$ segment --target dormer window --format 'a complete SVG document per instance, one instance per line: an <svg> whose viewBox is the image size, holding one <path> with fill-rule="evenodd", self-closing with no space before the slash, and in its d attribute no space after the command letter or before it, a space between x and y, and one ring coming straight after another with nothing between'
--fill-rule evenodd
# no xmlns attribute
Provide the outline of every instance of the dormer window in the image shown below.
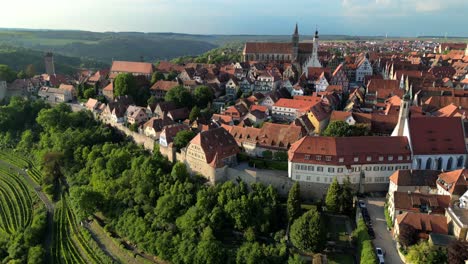
<svg viewBox="0 0 468 264"><path fill-rule="evenodd" d="M344 158L340 157L342 158L339 158L339 162L342 163L344 162Z"/></svg>
<svg viewBox="0 0 468 264"><path fill-rule="evenodd" d="M326 156L326 161L331 161L331 156Z"/></svg>
<svg viewBox="0 0 468 264"><path fill-rule="evenodd" d="M305 155L304 158L305 160L309 160L310 159L310 155Z"/></svg>
<svg viewBox="0 0 468 264"><path fill-rule="evenodd" d="M388 156L388 160L391 161L393 160L393 156Z"/></svg>
<svg viewBox="0 0 468 264"><path fill-rule="evenodd" d="M322 157L321 155L316 155L316 159L317 161L321 161Z"/></svg>
<svg viewBox="0 0 468 264"><path fill-rule="evenodd" d="M399 155L401 156L398 156L398 160L400 161L403 160L403 156Z"/></svg>
<svg viewBox="0 0 468 264"><path fill-rule="evenodd" d="M379 161L383 161L384 159L384 157L383 156L379 156Z"/></svg>
<svg viewBox="0 0 468 264"><path fill-rule="evenodd" d="M371 156L367 156L366 160L369 161L373 160L372 159L372 157Z"/></svg>
<svg viewBox="0 0 468 264"><path fill-rule="evenodd" d="M359 157L354 157L354 162L358 162L359 161Z"/></svg>

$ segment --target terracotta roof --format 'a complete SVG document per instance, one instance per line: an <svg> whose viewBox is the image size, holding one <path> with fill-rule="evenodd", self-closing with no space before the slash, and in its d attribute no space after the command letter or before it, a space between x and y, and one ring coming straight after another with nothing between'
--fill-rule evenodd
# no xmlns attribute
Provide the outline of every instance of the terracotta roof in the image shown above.
<svg viewBox="0 0 468 264"><path fill-rule="evenodd" d="M263 112L267 112L268 111L268 107L260 105L251 105L250 108L250 112L257 111Z"/></svg>
<svg viewBox="0 0 468 264"><path fill-rule="evenodd" d="M172 81L159 80L151 86L150 90L156 91L157 90L165 91L166 92L175 87L179 85L178 82Z"/></svg>
<svg viewBox="0 0 468 264"><path fill-rule="evenodd" d="M91 98L89 98L85 106L86 106L86 108L92 111L96 109L96 108L99 104L98 100Z"/></svg>
<svg viewBox="0 0 468 264"><path fill-rule="evenodd" d="M337 111L332 111L330 118L330 121L345 121L348 117L352 116L352 114L351 112Z"/></svg>
<svg viewBox="0 0 468 264"><path fill-rule="evenodd" d="M211 166L215 168L223 167L225 165L223 159L236 155L240 151L234 139L230 133L220 126L219 128L216 128L201 132L191 140L190 144L200 145L203 150L205 155L206 161Z"/></svg>
<svg viewBox="0 0 468 264"><path fill-rule="evenodd" d="M417 155L444 154L465 154L467 153L463 128L461 118L455 117L418 117L409 119L409 131L412 144L413 154Z"/></svg>
<svg viewBox="0 0 468 264"><path fill-rule="evenodd" d="M175 137L177 134L179 132L183 130L188 130L190 129L188 125L184 124L171 124L164 126L164 127L161 132L161 136L163 134L165 135L167 144L169 144L173 142Z"/></svg>
<svg viewBox="0 0 468 264"><path fill-rule="evenodd" d="M245 53L260 53L277 54L291 54L292 52L292 44L290 43L285 43L263 42L246 42L245 45L244 49Z"/></svg>
<svg viewBox="0 0 468 264"><path fill-rule="evenodd" d="M367 87L367 91L373 93L383 89L391 91L399 89L399 81L395 80L374 79L373 79L371 79L368 84Z"/></svg>
<svg viewBox="0 0 468 264"><path fill-rule="evenodd" d="M449 204L451 199L449 195L425 194L413 192L400 192L396 191L393 195L394 202L393 202L395 210L402 210L409 211L420 212L422 206L428 206L427 210L431 210L433 214L445 214L445 209L449 207Z"/></svg>
<svg viewBox="0 0 468 264"><path fill-rule="evenodd" d="M103 89L104 91L113 92L113 83L112 82L110 83L104 88Z"/></svg>
<svg viewBox="0 0 468 264"><path fill-rule="evenodd" d="M411 160L408 160L411 154L408 141L406 137L374 137L370 136L356 137L324 137L306 136L293 144L289 151L289 160L295 162L307 163L318 164L316 163L325 164L343 165L360 164L388 164L388 156L393 156L392 163L411 163ZM323 157L318 161L315 157L316 155L323 156L330 156L329 162ZM368 156L372 156L372 161L367 161ZM306 160L306 155L314 156ZM379 159L380 155L385 158L381 161ZM397 159L398 156L403 156L402 160ZM339 162L339 158L343 158L343 162ZM357 157L358 161L353 160Z"/></svg>
<svg viewBox="0 0 468 264"><path fill-rule="evenodd" d="M458 169L460 170L456 170L448 172L442 173L440 174L438 179L437 180L437 184L450 193L450 194L455 195L461 195L468 190L468 169Z"/></svg>
<svg viewBox="0 0 468 264"><path fill-rule="evenodd" d="M148 74L152 74L153 70L153 65L150 63L139 62L123 61L113 61L112 66L110 71L113 72L118 72L135 73Z"/></svg>
<svg viewBox="0 0 468 264"><path fill-rule="evenodd" d="M462 110L458 107L452 103L448 105L442 108L441 108L434 113L432 114L438 117L464 117L465 113L466 112Z"/></svg>
<svg viewBox="0 0 468 264"><path fill-rule="evenodd" d="M282 107L287 108L298 109L302 110L306 109L306 111L314 106L316 103L308 101L303 100L299 100L291 99L281 98L272 106L277 107Z"/></svg>
<svg viewBox="0 0 468 264"><path fill-rule="evenodd" d="M394 183L399 186L429 186L435 188L436 186L436 181L441 171L435 170L397 170L391 175L389 179Z"/></svg>
<svg viewBox="0 0 468 264"><path fill-rule="evenodd" d="M162 131L165 126L173 124L175 123L171 119L165 118L164 119L153 117L149 119L143 126L145 128L149 127L154 129L157 132Z"/></svg>
<svg viewBox="0 0 468 264"><path fill-rule="evenodd" d="M156 67L158 71L166 73L168 73L172 71L175 71L180 73L184 69L183 66L178 65L170 62L168 61L160 61L157 67Z"/></svg>
<svg viewBox="0 0 468 264"><path fill-rule="evenodd" d="M229 124L233 122L233 120L232 116L226 115L217 114L213 114L212 118L213 120L218 121L225 124Z"/></svg>
<svg viewBox="0 0 468 264"><path fill-rule="evenodd" d="M423 238L427 238L427 233L431 233L448 234L448 226L446 217L442 215L432 215L420 213L404 212L406 213L401 214L397 216L397 221L396 221L398 225L407 224L411 226L417 230Z"/></svg>
<svg viewBox="0 0 468 264"><path fill-rule="evenodd" d="M316 118L319 122L324 120L330 117L332 109L327 105L323 103L317 103L313 105L309 112L310 113Z"/></svg>

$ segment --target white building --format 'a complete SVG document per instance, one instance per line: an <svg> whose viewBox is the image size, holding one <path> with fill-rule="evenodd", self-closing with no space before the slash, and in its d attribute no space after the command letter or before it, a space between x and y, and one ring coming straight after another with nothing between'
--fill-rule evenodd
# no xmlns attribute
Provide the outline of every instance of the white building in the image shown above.
<svg viewBox="0 0 468 264"><path fill-rule="evenodd" d="M300 100L281 98L273 105L271 111L273 119L284 121L293 121L298 117L308 112L316 103L304 100Z"/></svg>
<svg viewBox="0 0 468 264"><path fill-rule="evenodd" d="M310 67L322 67L321 63L320 63L318 55L319 41L318 31L316 29L315 34L315 35L313 39L313 46L312 53L309 59L304 63L303 70L306 74L306 77L308 77L308 70L306 70Z"/></svg>
<svg viewBox="0 0 468 264"><path fill-rule="evenodd" d="M366 185L370 189L374 190L378 189L387 190L390 175L396 170L403 169L409 169L411 165L411 154L408 141L406 137L320 137L306 136L292 145L288 153L288 175L292 180L297 181L316 184L330 184L335 177L341 183L348 176L352 184L359 185L360 191ZM378 186L370 187L374 184L380 185Z"/></svg>
<svg viewBox="0 0 468 264"><path fill-rule="evenodd" d="M38 95L39 97L46 101L57 103L68 102L72 100L72 95L71 91L57 88L43 87L39 89Z"/></svg>
<svg viewBox="0 0 468 264"><path fill-rule="evenodd" d="M357 64L356 73L356 80L354 80L358 83L360 83L364 82L365 76L368 76L373 74L373 70L371 65L369 61L365 56L362 56L358 58L357 61L356 66Z"/></svg>

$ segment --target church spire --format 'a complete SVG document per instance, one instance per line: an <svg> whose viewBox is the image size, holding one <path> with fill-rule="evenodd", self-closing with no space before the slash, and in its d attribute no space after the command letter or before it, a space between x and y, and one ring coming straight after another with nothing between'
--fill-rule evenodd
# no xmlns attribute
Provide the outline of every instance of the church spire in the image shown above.
<svg viewBox="0 0 468 264"><path fill-rule="evenodd" d="M294 33L294 35L298 35L299 34L298 31L298 23L296 22Z"/></svg>

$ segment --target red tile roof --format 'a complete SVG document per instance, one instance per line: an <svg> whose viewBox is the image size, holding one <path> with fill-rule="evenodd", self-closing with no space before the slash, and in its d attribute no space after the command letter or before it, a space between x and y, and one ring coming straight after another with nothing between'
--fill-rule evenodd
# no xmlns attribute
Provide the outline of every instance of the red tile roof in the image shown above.
<svg viewBox="0 0 468 264"><path fill-rule="evenodd" d="M399 225L403 224L407 224L411 226L417 230L420 234L421 238L427 238L427 233L448 234L448 226L446 217L442 215L432 215L420 213L406 212L397 216L397 224Z"/></svg>
<svg viewBox="0 0 468 264"><path fill-rule="evenodd" d="M215 168L223 167L225 165L223 159L236 155L240 151L234 139L230 133L220 126L219 128L216 128L201 132L191 140L190 144L198 145L203 149L207 163L212 167Z"/></svg>
<svg viewBox="0 0 468 264"><path fill-rule="evenodd" d="M296 162L317 164L315 163L340 165L363 164L372 164L389 163L387 156L393 156L392 163L412 163L407 159L411 154L408 141L406 137L374 137L370 136L356 137L318 137L306 136L293 144L288 153L290 161ZM305 159L305 155L311 155L330 156L330 162L323 158L318 161L313 157L309 159ZM368 156L372 156L372 161L367 161ZM385 158L381 161L379 159L380 155ZM402 160L397 159L398 156L403 156ZM339 162L339 158L343 158L343 162ZM356 156L359 161L353 161Z"/></svg>
<svg viewBox="0 0 468 264"><path fill-rule="evenodd" d="M411 139L413 151L413 154L417 155L444 154L466 154L467 152L465 144L465 138L461 118L457 117L417 117L409 119L409 131Z"/></svg>
<svg viewBox="0 0 468 264"><path fill-rule="evenodd" d="M458 169L460 170L456 170L448 172L442 173L440 174L438 179L437 180L437 184L452 195L462 195L468 188L468 170L466 169Z"/></svg>
<svg viewBox="0 0 468 264"><path fill-rule="evenodd" d="M299 109L303 110L304 109L309 109L313 107L316 103L314 102L302 100L299 100L282 98L278 100L273 106L278 107L291 108L295 109Z"/></svg>
<svg viewBox="0 0 468 264"><path fill-rule="evenodd" d="M152 74L153 70L153 65L150 63L139 62L121 61L113 61L111 69L111 72L118 72L135 73L148 74Z"/></svg>
<svg viewBox="0 0 468 264"><path fill-rule="evenodd" d="M436 181L439 176L440 171L436 170L397 170L391 175L389 179L395 184L399 186L429 186L435 188L436 186Z"/></svg>
<svg viewBox="0 0 468 264"><path fill-rule="evenodd" d="M451 199L449 195L426 194L411 192L394 192L393 198L395 202L393 202L395 210L402 210L409 211L420 212L421 206L425 205L429 207L433 214L445 214L445 209L449 207L450 201Z"/></svg>
<svg viewBox="0 0 468 264"><path fill-rule="evenodd" d="M178 82L172 81L171 81L160 80L155 83L154 83L150 89L151 90L155 91L157 90L164 91L166 92L175 87L179 85Z"/></svg>

